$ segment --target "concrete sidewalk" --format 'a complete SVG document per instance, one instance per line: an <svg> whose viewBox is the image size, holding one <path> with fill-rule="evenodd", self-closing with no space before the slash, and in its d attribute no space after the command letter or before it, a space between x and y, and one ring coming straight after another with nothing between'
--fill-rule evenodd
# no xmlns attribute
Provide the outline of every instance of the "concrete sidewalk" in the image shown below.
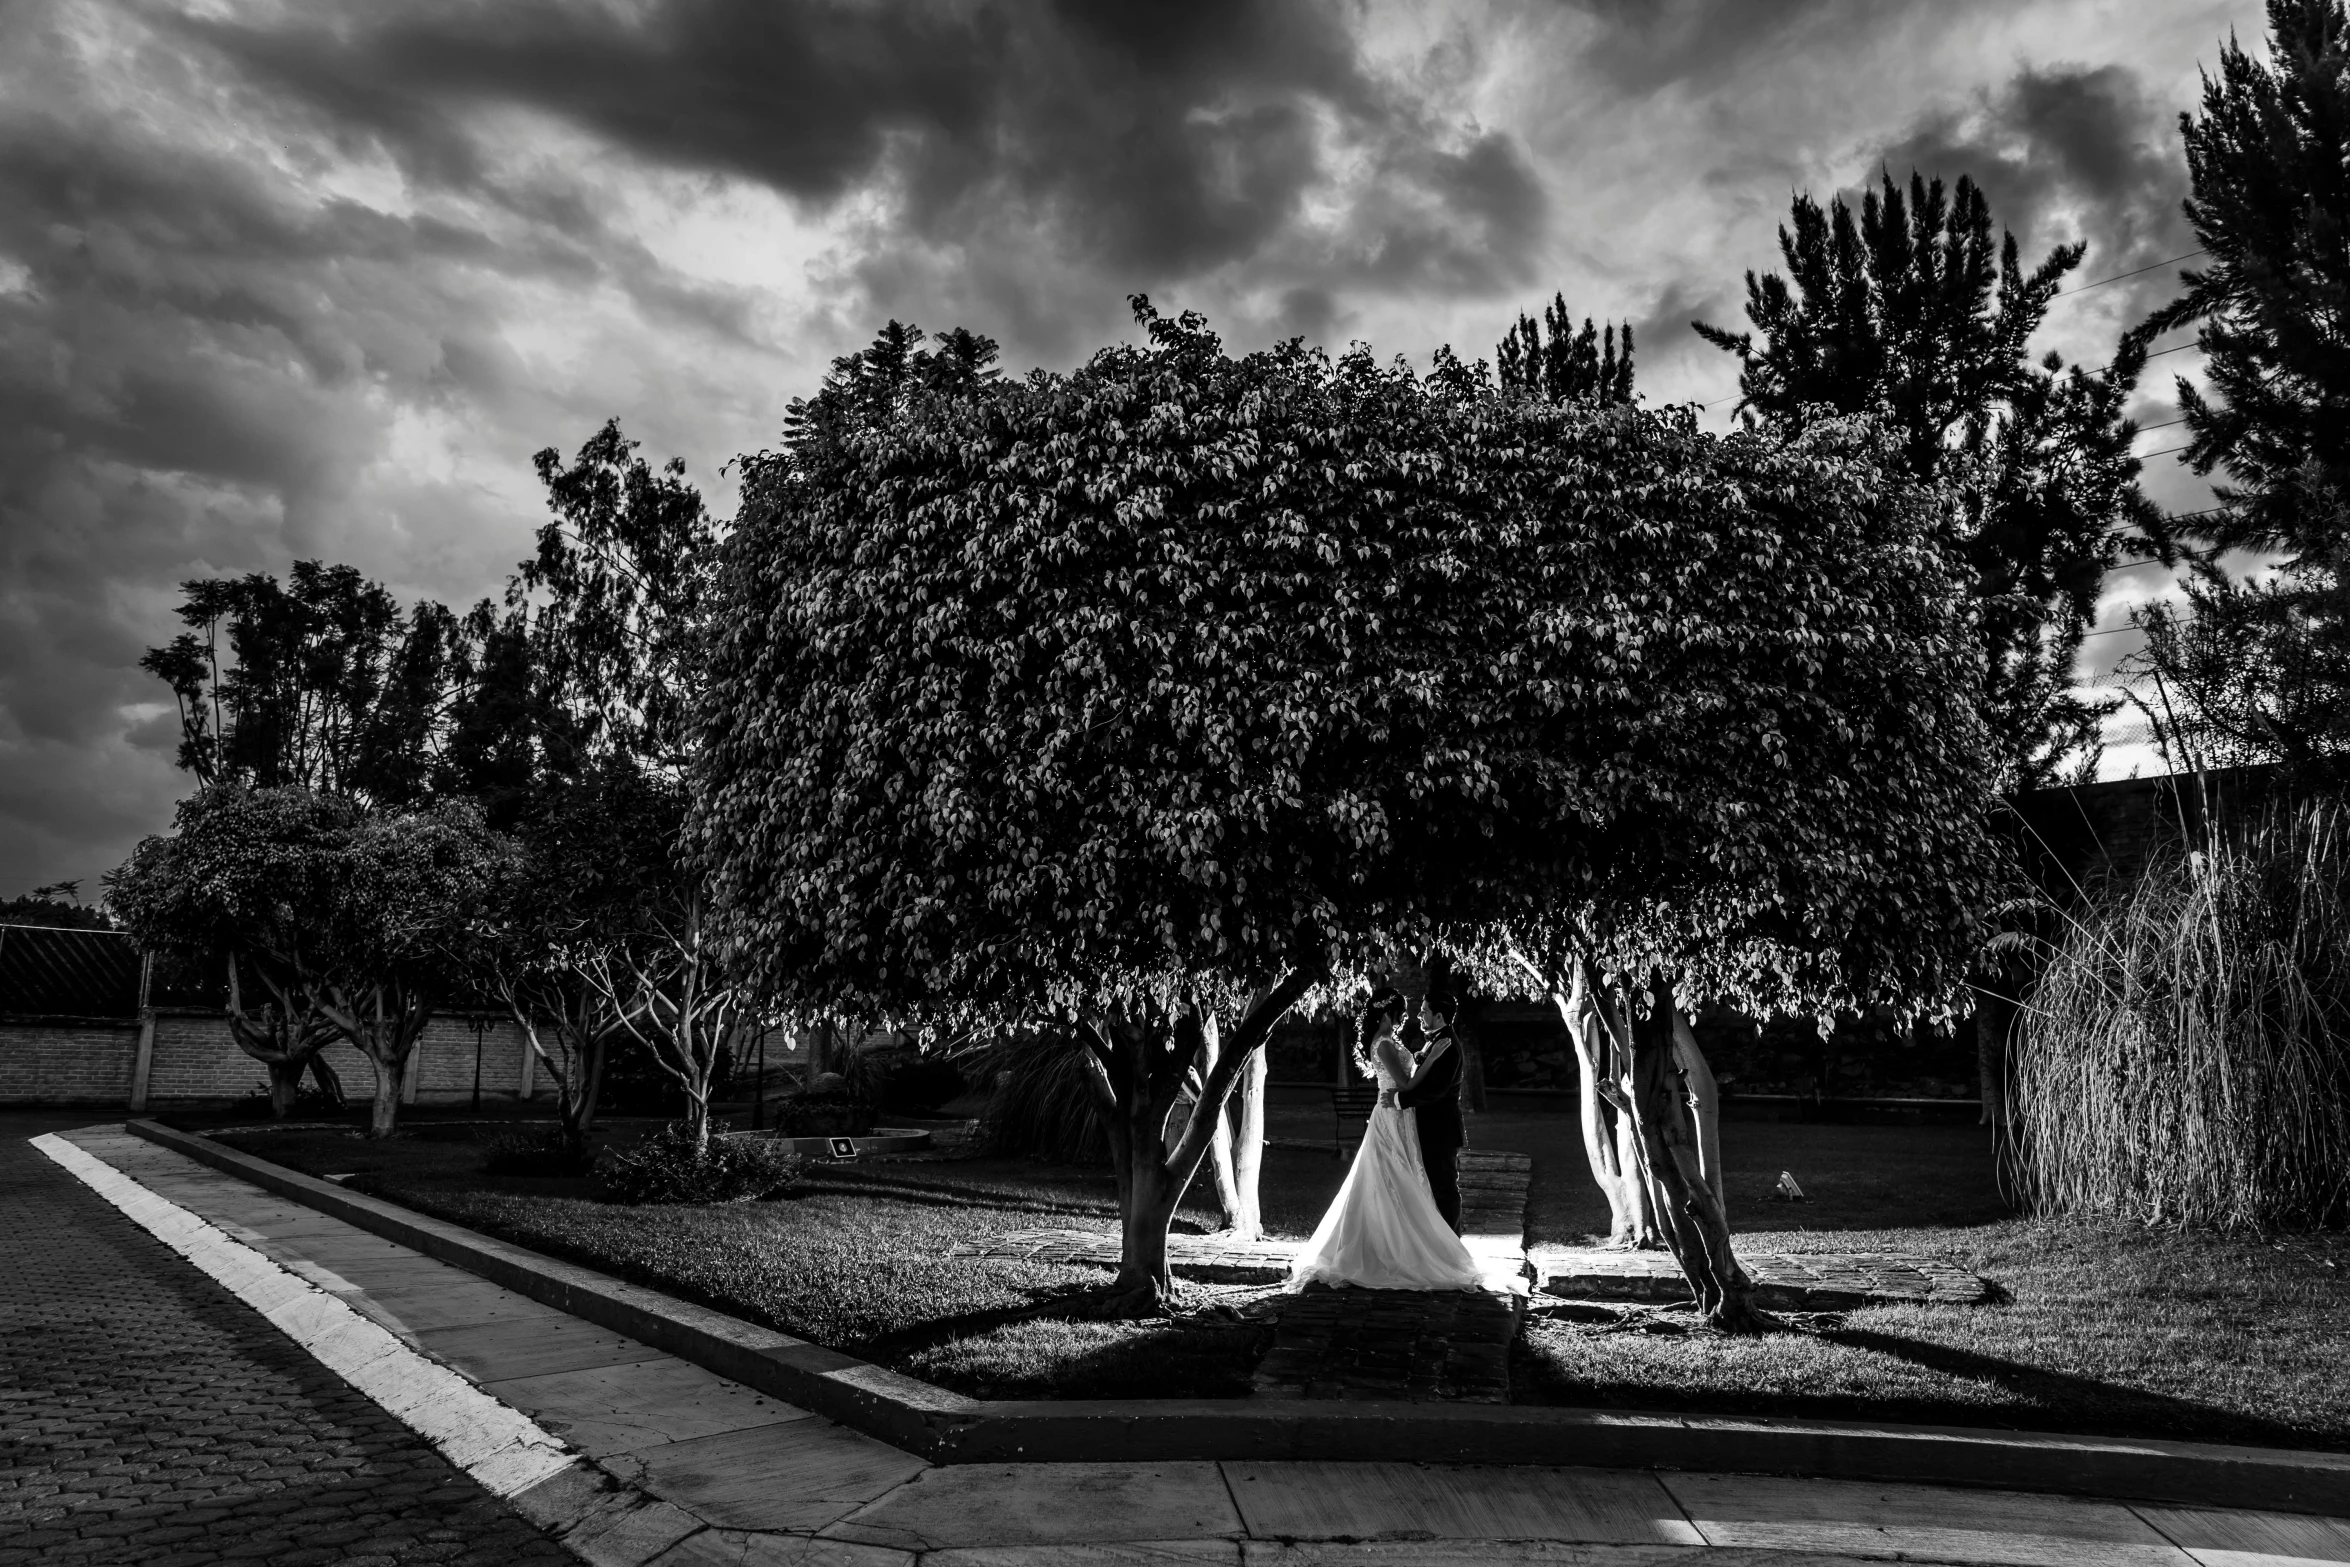
<svg viewBox="0 0 2350 1567"><path fill-rule="evenodd" d="M513 1493L510 1503L585 1560L616 1563L966 1567L1157 1561L1241 1563L1437 1563L1821 1561L1846 1558L2090 1566L2257 1567L2259 1563L2350 1562L2350 1520L1925 1486L1619 1470L1424 1465L1256 1461L948 1465L943 1468L110 1127L67 1133L72 1146L152 1195L132 1217L181 1223L206 1246L249 1251L324 1292L518 1418L567 1454L559 1469Z"/></svg>

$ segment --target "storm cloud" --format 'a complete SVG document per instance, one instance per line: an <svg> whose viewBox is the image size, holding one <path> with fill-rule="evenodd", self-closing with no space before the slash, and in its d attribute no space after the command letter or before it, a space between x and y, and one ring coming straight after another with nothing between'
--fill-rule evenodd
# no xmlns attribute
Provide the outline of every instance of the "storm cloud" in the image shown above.
<svg viewBox="0 0 2350 1567"><path fill-rule="evenodd" d="M1129 332L1127 294L1203 309L1236 345L1360 338L1422 359L1441 342L1483 356L1514 314L1562 289L1576 312L1638 319L1647 390L1704 401L1729 387L1729 365L1686 332L1687 318L1734 319L1741 271L1765 265L1790 191L1844 189L1884 164L1973 174L2030 245L2091 235L2092 262L2175 254L2180 173L2168 123L2229 25L2258 31L2256 7L2150 0L2123 37L2096 4L1877 5L1854 0L1501 0L1459 9L1359 0L1122 4L771 0L24 0L0 9L0 896L64 875L95 881L180 794L168 695L135 662L171 634L179 581L320 557L351 562L401 593L462 604L497 591L541 514L528 454L577 443L610 416L728 503L722 463L773 441L787 402L890 316L994 335L1014 368L1065 364ZM2134 284L2073 313L2091 347L2140 301Z"/></svg>

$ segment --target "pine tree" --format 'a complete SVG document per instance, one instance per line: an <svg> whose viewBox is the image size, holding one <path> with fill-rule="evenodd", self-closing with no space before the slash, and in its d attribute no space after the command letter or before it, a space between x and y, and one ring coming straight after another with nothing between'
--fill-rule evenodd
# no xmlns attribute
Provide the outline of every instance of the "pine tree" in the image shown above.
<svg viewBox="0 0 2350 1567"><path fill-rule="evenodd" d="M2082 261L2083 245L2057 246L2027 275L2012 233L1995 233L1986 198L1966 176L1950 189L1913 173L1906 193L1886 175L1855 212L1839 197L1826 208L1800 193L1778 238L1788 274L1747 274L1749 333L1692 323L1703 337L1741 359L1741 412L1789 435L1823 415L1874 414L1890 424L1917 479L1956 483L1965 502L1947 546L1966 567L1978 597L1984 710L2001 741L2008 788L2053 783L2068 756L2084 771L2094 763L2101 708L2074 693L2074 664L2093 615L2103 574L2120 557L2122 524L2149 525L2156 515L2137 489L2138 462L2128 454L2135 427L2121 417L2144 361L2143 345L2131 339L2102 372L2067 366L2053 353L2035 364L2026 347L2065 276Z"/></svg>
<svg viewBox="0 0 2350 1567"><path fill-rule="evenodd" d="M2180 376L2176 391L2190 435L2186 456L2198 474L2224 471L2216 510L2175 524L2179 540L2282 556L2275 577L2241 585L2208 568L2190 585L2188 614L2150 613L2147 662L2182 699L2185 752L2224 761L2276 760L2314 777L2339 771L2350 752L2350 19L2341 0L2269 0L2270 62L2255 61L2231 37L2216 78L2205 76L2202 113L2180 116L2193 192L2183 209L2210 264L2184 273L2185 294L2144 323L2145 338L2194 322L2210 381L2208 394Z"/></svg>
<svg viewBox="0 0 2350 1567"><path fill-rule="evenodd" d="M2180 116L2193 192L2183 209L2211 263L2183 273L2186 292L2140 328L2147 337L2195 322L2211 385L2209 397L2183 376L2175 384L2191 438L2187 458L2200 475L2221 467L2233 482L2220 490L2222 509L2198 520L2188 535L2217 547L2277 551L2297 565L2337 565L2350 529L2350 221L2350 19L2341 0L2269 0L2272 65L2253 60L2231 38L2216 78L2204 78L2203 114Z"/></svg>
<svg viewBox="0 0 2350 1567"><path fill-rule="evenodd" d="M1634 397L1633 326L1610 323L1602 331L1587 316L1578 331L1560 293L1545 310L1541 322L1523 314L1497 346L1498 378L1501 391L1555 403L1571 401L1630 404Z"/></svg>

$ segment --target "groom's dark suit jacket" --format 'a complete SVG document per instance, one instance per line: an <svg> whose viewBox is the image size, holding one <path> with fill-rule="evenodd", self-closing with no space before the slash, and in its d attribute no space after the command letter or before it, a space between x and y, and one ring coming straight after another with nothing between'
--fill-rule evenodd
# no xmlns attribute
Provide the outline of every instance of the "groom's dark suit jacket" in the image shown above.
<svg viewBox="0 0 2350 1567"><path fill-rule="evenodd" d="M1462 1073L1460 1044L1457 1039L1437 1057L1420 1083L1398 1091L1397 1103L1415 1113L1422 1154L1436 1204L1448 1223L1458 1232L1461 1218L1456 1158L1466 1139L1459 1100Z"/></svg>

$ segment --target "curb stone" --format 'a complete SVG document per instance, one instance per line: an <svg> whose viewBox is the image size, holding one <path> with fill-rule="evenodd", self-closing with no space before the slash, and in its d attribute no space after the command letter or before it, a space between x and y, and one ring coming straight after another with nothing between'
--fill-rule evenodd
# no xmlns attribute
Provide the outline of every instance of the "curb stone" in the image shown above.
<svg viewBox="0 0 2350 1567"><path fill-rule="evenodd" d="M1956 1427L1878 1426L1857 1422L1517 1406L1180 1400L988 1402L966 1398L875 1365L327 1183L150 1120L135 1120L129 1132L252 1183L939 1464L1259 1458L1378 1461L1406 1449L1420 1462L1687 1470L1932 1483L2296 1513L2339 1514L2350 1495L2350 1454Z"/></svg>

